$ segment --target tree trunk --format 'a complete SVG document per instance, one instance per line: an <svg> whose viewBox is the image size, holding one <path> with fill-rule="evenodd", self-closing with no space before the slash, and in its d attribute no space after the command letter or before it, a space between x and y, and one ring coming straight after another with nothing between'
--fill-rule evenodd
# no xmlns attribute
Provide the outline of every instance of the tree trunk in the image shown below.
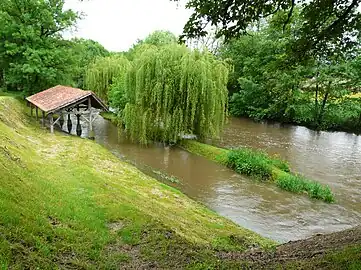
<svg viewBox="0 0 361 270"><path fill-rule="evenodd" d="M319 89L319 85L317 82L316 86L315 97L315 104L314 111L315 109L314 115L314 119L316 120L314 120L317 126L317 122L319 117L319 110L318 97Z"/></svg>
<svg viewBox="0 0 361 270"><path fill-rule="evenodd" d="M317 127L319 127L323 120L323 117L325 109L325 105L326 105L329 94L329 86L327 90L327 91L324 96L320 110L317 123ZM330 83L329 84L330 86Z"/></svg>

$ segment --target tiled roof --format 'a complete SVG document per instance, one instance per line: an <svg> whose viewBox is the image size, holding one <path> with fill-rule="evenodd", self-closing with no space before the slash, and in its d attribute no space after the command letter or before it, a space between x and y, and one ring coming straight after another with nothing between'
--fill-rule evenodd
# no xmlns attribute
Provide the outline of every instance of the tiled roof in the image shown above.
<svg viewBox="0 0 361 270"><path fill-rule="evenodd" d="M89 96L93 97L98 104L106 110L107 110L106 106L102 103L100 99L91 91L86 91L76 88L59 85L43 91L26 98L29 102L33 104L46 113L53 112L68 106L81 100Z"/></svg>

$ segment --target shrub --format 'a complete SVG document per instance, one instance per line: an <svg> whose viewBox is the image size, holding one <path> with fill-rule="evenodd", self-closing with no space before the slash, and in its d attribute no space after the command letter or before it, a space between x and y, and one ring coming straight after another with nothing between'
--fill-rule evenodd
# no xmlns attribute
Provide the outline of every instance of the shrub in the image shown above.
<svg viewBox="0 0 361 270"><path fill-rule="evenodd" d="M304 177L300 175L295 175L283 173L279 173L276 178L275 181L278 187L285 190L296 193L300 193L304 192L308 194L309 197L326 201L327 202L334 202L334 196L332 192L328 186L324 186L317 182L309 180Z"/></svg>
<svg viewBox="0 0 361 270"><path fill-rule="evenodd" d="M273 167L277 167L283 171L289 171L289 167L286 163L279 159L274 159L270 158L266 153L254 151L246 148L238 148L240 149L230 150L227 157L226 165L234 170L239 173L251 176L253 176L262 180L267 180L272 178L272 173Z"/></svg>

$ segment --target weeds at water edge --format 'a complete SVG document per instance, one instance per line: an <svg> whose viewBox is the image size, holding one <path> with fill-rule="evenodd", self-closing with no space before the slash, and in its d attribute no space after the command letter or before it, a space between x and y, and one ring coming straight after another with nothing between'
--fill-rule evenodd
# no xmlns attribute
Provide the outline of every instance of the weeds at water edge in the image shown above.
<svg viewBox="0 0 361 270"><path fill-rule="evenodd" d="M319 199L330 203L335 201L334 196L332 192L328 186L324 186L317 182L307 179L303 176L299 175L285 174L280 174L276 177L275 181L278 187L285 190L296 193L300 193L304 192L308 194L312 198Z"/></svg>
<svg viewBox="0 0 361 270"><path fill-rule="evenodd" d="M240 148L238 149L230 150L227 155L226 161L226 165L230 168L234 170L239 173L255 177L262 180L268 180L272 178L272 172L274 167L275 167L285 172L289 172L290 170L288 164L282 160L269 157L266 153L253 151L253 150L245 148Z"/></svg>
<svg viewBox="0 0 361 270"><path fill-rule="evenodd" d="M266 153L245 148L241 148L230 150L227 154L225 164L230 168L241 174L247 175L264 181L274 181L278 187L287 191L295 193L307 193L309 197L321 200L330 203L335 201L333 193L328 186L325 186L315 181L310 180L300 175L295 175L291 173L288 164L284 161L280 159L270 157Z"/></svg>

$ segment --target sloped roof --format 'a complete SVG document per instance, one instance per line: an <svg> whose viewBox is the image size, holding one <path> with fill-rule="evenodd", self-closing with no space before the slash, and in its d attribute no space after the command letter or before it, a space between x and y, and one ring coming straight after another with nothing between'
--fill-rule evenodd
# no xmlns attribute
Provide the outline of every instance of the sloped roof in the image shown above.
<svg viewBox="0 0 361 270"><path fill-rule="evenodd" d="M67 107L84 99L90 96L92 97L92 107L103 109L107 111L108 109L106 105L91 91L86 91L76 88L59 85L56 86L38 93L26 98L26 100L33 104L40 109L46 113L54 112L63 108Z"/></svg>

